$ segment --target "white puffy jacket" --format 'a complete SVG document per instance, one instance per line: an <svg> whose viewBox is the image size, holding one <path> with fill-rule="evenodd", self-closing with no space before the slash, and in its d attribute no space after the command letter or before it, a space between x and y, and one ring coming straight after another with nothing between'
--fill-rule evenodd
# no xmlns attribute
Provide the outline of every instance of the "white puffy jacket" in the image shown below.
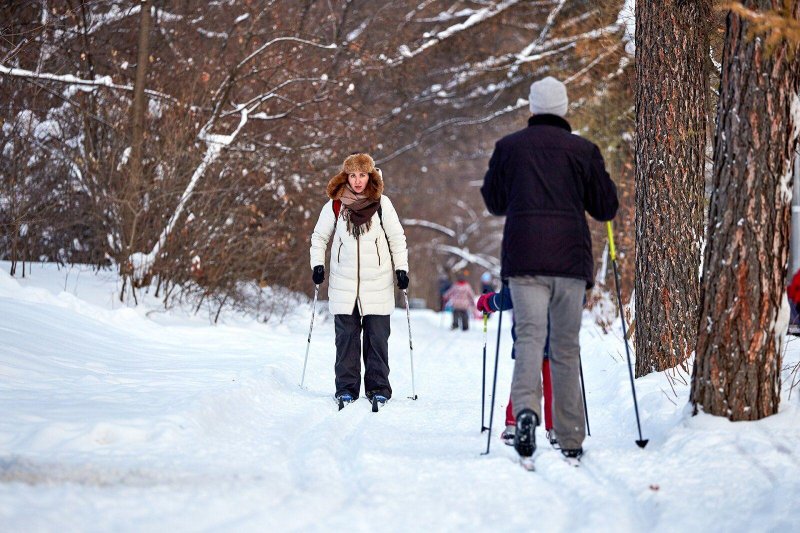
<svg viewBox="0 0 800 533"><path fill-rule="evenodd" d="M370 230L357 239L348 233L346 223L341 217L336 224L332 200L328 201L323 207L316 225L311 236L310 261L312 267L325 264L325 251L333 233L330 268L325 270L329 280L329 309L332 314L352 314L355 305L359 306L360 315L390 315L395 306L394 294L395 276L394 270L408 270L408 255L405 235L397 213L388 197L381 195L380 201L383 224L377 212L373 215Z"/></svg>

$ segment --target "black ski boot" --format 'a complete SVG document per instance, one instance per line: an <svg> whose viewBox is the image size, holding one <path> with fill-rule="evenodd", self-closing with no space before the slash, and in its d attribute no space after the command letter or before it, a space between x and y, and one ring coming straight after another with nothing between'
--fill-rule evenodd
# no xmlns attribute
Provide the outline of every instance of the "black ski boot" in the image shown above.
<svg viewBox="0 0 800 533"><path fill-rule="evenodd" d="M539 422L538 417L534 411L530 409L524 409L517 415L516 424L516 428L514 444L515 449L519 455L523 458L532 456L536 448L535 437L535 429Z"/></svg>
<svg viewBox="0 0 800 533"><path fill-rule="evenodd" d="M342 410L347 404L352 403L356 399L349 393L344 393L336 394L335 398L338 404L339 410Z"/></svg>
<svg viewBox="0 0 800 533"><path fill-rule="evenodd" d="M564 458L567 463L573 466L579 466L581 458L583 454L583 448L571 449L563 449L562 447L561 452Z"/></svg>
<svg viewBox="0 0 800 533"><path fill-rule="evenodd" d="M388 400L388 399L385 395L374 393L376 394L372 394L370 398L372 406L372 412L378 412L379 408L383 407Z"/></svg>
<svg viewBox="0 0 800 533"><path fill-rule="evenodd" d="M372 404L372 412L377 412L379 411L379 407L381 407L386 404L387 398L381 395L376 395L373 397Z"/></svg>

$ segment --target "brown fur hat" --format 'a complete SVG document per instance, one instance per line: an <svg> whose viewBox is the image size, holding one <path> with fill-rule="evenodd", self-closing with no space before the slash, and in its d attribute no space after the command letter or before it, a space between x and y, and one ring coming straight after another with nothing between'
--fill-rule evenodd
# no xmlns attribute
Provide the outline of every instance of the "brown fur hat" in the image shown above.
<svg viewBox="0 0 800 533"><path fill-rule="evenodd" d="M349 156L345 159L340 172L331 178L327 186L327 194L329 198L336 200L340 198L343 192L344 187L347 183L347 178L349 173L358 172L365 172L370 176L366 187L364 193L367 197L377 201L380 197L384 189L384 185L381 170L375 167L375 163L371 156L365 153L357 153Z"/></svg>

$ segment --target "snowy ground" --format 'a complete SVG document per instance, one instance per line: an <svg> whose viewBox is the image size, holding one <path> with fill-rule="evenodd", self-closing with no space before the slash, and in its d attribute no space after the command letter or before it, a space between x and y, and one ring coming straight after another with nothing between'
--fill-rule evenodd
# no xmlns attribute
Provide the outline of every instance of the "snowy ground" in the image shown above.
<svg viewBox="0 0 800 533"><path fill-rule="evenodd" d="M299 389L310 309L304 306L282 323L263 324L227 314L222 325L210 326L206 318L161 312L155 301L130 310L114 302L117 283L112 274L34 266L31 278L11 279L7 264L0 267L0 531L289 530L403 531L418 530L576 531L796 531L800 522L800 389L789 396L786 385L780 414L756 423L733 423L705 415L691 417L686 407L689 386L656 374L636 381L647 448L636 448L636 427L620 334L603 335L587 315L581 337L592 436L584 443L587 453L582 468L568 467L551 448L539 447L536 473L527 473L513 462L513 451L498 441L511 378L510 334L503 332L492 453L481 457L487 442L480 430L482 333L476 321L469 333L450 332L440 316L427 310L412 312L418 400L412 402L405 312L393 314L390 347L395 398L377 415L363 399L338 413L333 400L333 324L321 314L315 326L304 391ZM800 359L800 342L790 343L786 365ZM490 322L490 345L494 347L497 319Z"/></svg>

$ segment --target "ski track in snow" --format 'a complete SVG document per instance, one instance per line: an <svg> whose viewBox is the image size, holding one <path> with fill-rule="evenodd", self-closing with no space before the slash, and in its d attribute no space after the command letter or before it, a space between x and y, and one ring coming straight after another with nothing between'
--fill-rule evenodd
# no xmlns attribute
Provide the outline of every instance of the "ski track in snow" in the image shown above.
<svg viewBox="0 0 800 533"><path fill-rule="evenodd" d="M122 307L113 299L118 287L112 274L34 266L31 279L11 279L7 263L0 263L0 338L0 531L266 530L298 530L593 531L792 531L800 518L799 394L784 392L780 414L758 422L734 423L706 415L691 417L687 407L688 385L676 385L677 399L662 373L637 380L643 434L651 443L640 451L620 331L602 334L587 313L581 338L591 435L585 443L586 454L579 469L568 465L537 430L536 472L527 472L518 464L515 452L498 439L503 426L512 368L509 315L504 316L491 453L484 457L487 433L479 433L483 334L479 320L469 332L449 331L449 319L428 311L411 311L417 400L412 400L406 316L400 308L392 316L390 356L393 399L377 414L363 397L339 412L333 399L333 322L323 309L315 325L304 390L298 387L305 350L310 306L303 306L282 323L263 324L227 313L221 326L182 312L154 313L160 303L147 295L139 308ZM491 393L497 318L489 320L486 391ZM786 363L798 362L800 343L790 342Z"/></svg>

